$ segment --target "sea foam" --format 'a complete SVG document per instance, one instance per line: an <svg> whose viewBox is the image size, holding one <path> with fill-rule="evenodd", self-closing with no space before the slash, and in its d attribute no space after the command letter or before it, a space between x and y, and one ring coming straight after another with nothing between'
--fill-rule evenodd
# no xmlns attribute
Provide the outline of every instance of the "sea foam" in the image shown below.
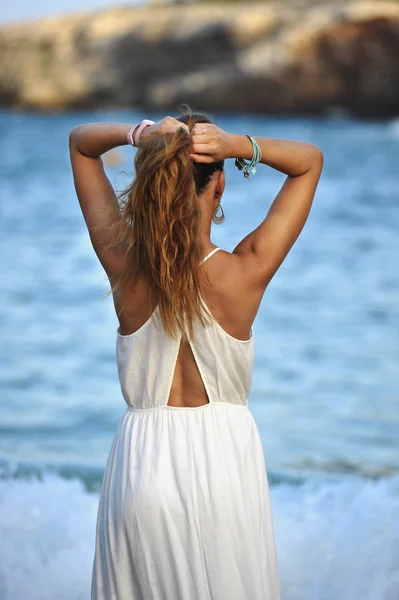
<svg viewBox="0 0 399 600"><path fill-rule="evenodd" d="M310 482L298 485L283 483L270 488L275 527L282 600L398 600L399 593L399 477L383 480L347 479L340 482ZM45 473L41 479L8 479L0 481L0 600L54 600L87 600L90 596L90 584L98 500L98 493L88 493L80 480L62 478L52 473Z"/></svg>

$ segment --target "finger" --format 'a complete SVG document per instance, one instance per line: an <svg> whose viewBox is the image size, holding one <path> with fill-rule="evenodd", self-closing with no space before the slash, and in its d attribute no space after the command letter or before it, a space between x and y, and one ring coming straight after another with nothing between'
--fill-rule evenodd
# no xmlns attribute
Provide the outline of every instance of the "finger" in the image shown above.
<svg viewBox="0 0 399 600"><path fill-rule="evenodd" d="M182 124L181 121L177 121L179 120L173 117L169 116L165 118L165 123L167 123L169 125L175 125Z"/></svg>
<svg viewBox="0 0 399 600"><path fill-rule="evenodd" d="M183 128L190 135L190 131L188 125L179 121L176 119L171 118L167 118L164 122L160 128L160 134L162 135L173 134L181 128Z"/></svg>
<svg viewBox="0 0 399 600"><path fill-rule="evenodd" d="M194 154L190 154L190 156L194 162L203 163L210 163L215 162L214 158L212 156L205 154L200 154L192 153Z"/></svg>
<svg viewBox="0 0 399 600"><path fill-rule="evenodd" d="M181 123L177 124L179 125L172 124L168 125L164 130L163 133L167 134L171 134L175 133L179 130L182 129L186 131L188 133L190 133L188 127L185 125Z"/></svg>
<svg viewBox="0 0 399 600"><path fill-rule="evenodd" d="M206 123L196 123L192 129L192 133L199 134L204 134L204 130L206 134L207 133L210 131L210 124Z"/></svg>
<svg viewBox="0 0 399 600"><path fill-rule="evenodd" d="M201 144L209 142L212 138L208 135L205 133L193 134L191 131L191 138L193 142L197 142Z"/></svg>
<svg viewBox="0 0 399 600"><path fill-rule="evenodd" d="M188 125L175 118L171 117L168 117L167 120L168 125L171 129L175 130L177 127L177 129L181 127L189 132L189 128Z"/></svg>
<svg viewBox="0 0 399 600"><path fill-rule="evenodd" d="M196 128L196 127L192 129L191 132L192 137L208 137L213 135L211 130L208 129L204 127L198 128Z"/></svg>
<svg viewBox="0 0 399 600"><path fill-rule="evenodd" d="M170 126L162 133L167 134L174 134L180 130L181 129L182 129L187 133L189 134L190 133L188 127L186 127L182 124L178 124L180 125L175 126L177 125Z"/></svg>
<svg viewBox="0 0 399 600"><path fill-rule="evenodd" d="M203 142L205 143L197 143L191 144L191 151L192 153L203 154L210 154L210 147L209 143Z"/></svg>

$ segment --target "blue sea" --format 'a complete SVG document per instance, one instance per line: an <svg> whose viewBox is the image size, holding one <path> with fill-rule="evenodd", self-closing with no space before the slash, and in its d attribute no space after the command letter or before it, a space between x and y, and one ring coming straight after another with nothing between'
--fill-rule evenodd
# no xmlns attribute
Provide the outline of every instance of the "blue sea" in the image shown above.
<svg viewBox="0 0 399 600"><path fill-rule="evenodd" d="M217 123L231 132L304 140L321 146L326 162L307 225L267 289L254 325L255 365L250 405L261 434L270 484L281 585L281 600L399 600L399 122L354 122L342 116L323 120L216 115ZM2 111L0 115L0 391L0 600L86 600L89 596L98 498L105 462L125 403L120 392L115 361L116 321L111 297L101 298L110 285L92 249L73 187L68 152L68 133L75 125L89 121L135 122L145 116L157 120L161 115L111 110L98 112L41 115ZM227 188L222 202L227 221L213 228L212 242L229 251L263 220L285 176L263 165L248 182L231 162L227 166ZM121 190L132 176L134 149L125 147L106 156L107 171L116 188Z"/></svg>

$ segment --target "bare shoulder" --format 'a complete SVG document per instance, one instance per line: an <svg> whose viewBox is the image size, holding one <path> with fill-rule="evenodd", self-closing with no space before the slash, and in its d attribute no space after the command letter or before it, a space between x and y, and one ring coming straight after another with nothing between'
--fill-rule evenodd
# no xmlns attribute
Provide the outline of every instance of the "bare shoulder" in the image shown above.
<svg viewBox="0 0 399 600"><path fill-rule="evenodd" d="M221 248L203 264L199 269L206 269L210 283L209 287L204 277L201 292L213 316L222 328L230 335L238 339L244 340L248 339L252 325L258 311L264 290L262 290L251 283L251 277L247 274L251 271L248 259L240 255L226 251ZM148 319L156 307L149 304L148 292L146 282L140 279L134 290L130 290L128 294L114 295L113 299L122 334L128 334L140 328Z"/></svg>
<svg viewBox="0 0 399 600"><path fill-rule="evenodd" d="M246 253L240 254L221 249L205 263L211 284L211 288L205 287L203 295L207 304L213 315L219 323L230 335L243 339L247 338L258 311L266 287L255 283L251 274L253 270L253 258Z"/></svg>

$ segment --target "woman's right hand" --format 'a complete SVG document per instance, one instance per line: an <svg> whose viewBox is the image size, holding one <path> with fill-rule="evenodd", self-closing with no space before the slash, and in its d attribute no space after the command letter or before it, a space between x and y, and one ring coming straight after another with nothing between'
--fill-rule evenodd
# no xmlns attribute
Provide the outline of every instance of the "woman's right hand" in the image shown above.
<svg viewBox="0 0 399 600"><path fill-rule="evenodd" d="M140 140L144 141L148 141L152 139L163 135L174 134L178 129L183 128L189 133L189 129L187 125L172 117L168 116L164 118L164 119L146 127L145 127L140 136Z"/></svg>
<svg viewBox="0 0 399 600"><path fill-rule="evenodd" d="M190 155L195 162L202 163L213 163L233 157L233 136L214 124L204 123L196 123L192 129L191 134L192 141Z"/></svg>

